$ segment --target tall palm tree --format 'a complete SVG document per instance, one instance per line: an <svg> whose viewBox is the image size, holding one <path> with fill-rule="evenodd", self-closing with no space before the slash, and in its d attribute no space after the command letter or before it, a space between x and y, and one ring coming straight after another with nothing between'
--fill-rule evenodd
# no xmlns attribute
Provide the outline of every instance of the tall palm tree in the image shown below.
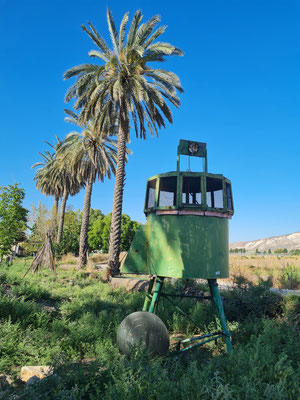
<svg viewBox="0 0 300 400"><path fill-rule="evenodd" d="M36 186L43 194L52 195L55 197L52 216L53 220L52 227L54 233L57 221L58 207L58 202L61 197L61 208L56 242L60 243L62 235L66 203L69 195L73 196L78 193L80 189L84 186L84 182L80 180L80 177L73 176L66 164L58 163L57 158L57 151L62 145L62 143L56 136L57 142L55 146L46 141L47 144L53 148L53 154L46 150L45 154L39 153L44 161L35 164L31 167L40 167L36 172L34 179L37 181Z"/></svg>
<svg viewBox="0 0 300 400"><path fill-rule="evenodd" d="M65 80L77 76L76 82L71 86L66 95L66 101L76 100L74 106L75 110L81 109L79 120L84 122L93 117L95 125L99 131L103 131L102 126L110 115L118 115L118 131L117 164L114 193L109 252L109 274L116 274L119 270L119 262L121 223L125 169L125 151L130 132L130 121L132 121L137 137L146 138L146 125L151 135L158 134L158 129L165 126L164 116L171 124L172 120L172 114L166 100L177 107L181 104L176 92L183 92L179 78L174 73L161 69L153 69L148 63L165 61L165 56L176 55L184 55L181 50L168 43L154 41L165 31L166 25L155 30L156 25L160 22L160 16L154 16L147 22L142 24L142 11L137 11L134 15L126 38L126 28L129 12L124 15L118 33L111 12L107 8L107 21L113 49L111 50L92 24L88 22L88 27L82 24L82 29L88 34L98 49L89 52L90 57L94 57L102 61L102 65L94 64L83 64L67 70L64 75Z"/></svg>
<svg viewBox="0 0 300 400"><path fill-rule="evenodd" d="M63 228L64 224L64 220L66 205L69 195L73 196L79 192L81 188L85 186L85 182L81 178L80 176L76 176L72 174L68 165L63 164L58 167L60 167L62 176L61 177L63 181L63 192L61 202L61 207L60 211L58 229L57 238L56 243L60 243L62 236Z"/></svg>
<svg viewBox="0 0 300 400"><path fill-rule="evenodd" d="M93 185L97 177L99 181L103 181L105 177L111 178L111 174L115 174L115 167L117 156L116 145L116 141L100 134L92 120L84 125L79 122L76 114L66 109L66 113L70 116L65 119L82 129L82 133L74 132L68 134L58 152L58 159L70 166L70 169L75 176L80 176L81 180L85 181L86 186L82 219L80 238L80 249L79 253L80 261L80 266L84 266L87 262L88 244L88 230L92 191Z"/></svg>
<svg viewBox="0 0 300 400"><path fill-rule="evenodd" d="M43 155L43 153L39 153L42 158L42 161L35 163L32 168L40 167L36 171L34 178L36 182L36 188L41 191L42 194L49 195L54 197L54 202L52 210L52 229L54 233L56 223L58 210L58 206L59 200L63 194L63 185L61 179L58 179L59 173L59 169L56 161L55 152L51 153L47 150ZM51 144L50 146L54 148Z"/></svg>

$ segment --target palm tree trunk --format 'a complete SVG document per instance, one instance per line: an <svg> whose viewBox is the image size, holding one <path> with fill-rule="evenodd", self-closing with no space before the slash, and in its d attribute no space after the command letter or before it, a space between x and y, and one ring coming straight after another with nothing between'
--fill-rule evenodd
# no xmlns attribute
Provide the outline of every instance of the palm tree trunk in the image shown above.
<svg viewBox="0 0 300 400"><path fill-rule="evenodd" d="M92 163L91 164L90 175L87 182L86 186L83 211L81 227L80 240L79 259L80 257L80 267L84 267L87 263L88 247L88 233L89 221L91 202L91 198L94 179L94 173L95 169Z"/></svg>
<svg viewBox="0 0 300 400"><path fill-rule="evenodd" d="M129 126L127 114L121 111L120 116L117 151L117 167L115 177L114 195L113 200L112 218L109 245L109 254L107 274L108 276L112 276L118 273L120 264L119 261L120 248L121 226L121 222L123 198L124 183L125 173L126 139L128 135Z"/></svg>
<svg viewBox="0 0 300 400"><path fill-rule="evenodd" d="M59 243L60 243L62 235L64 222L65 210L68 197L68 192L66 188L66 187L64 188L63 197L61 203L61 210L59 224L57 238L56 242Z"/></svg>
<svg viewBox="0 0 300 400"><path fill-rule="evenodd" d="M57 196L55 196L53 205L52 210L52 216L51 229L50 233L52 238L55 236L55 232L57 223L58 205L59 201L59 197Z"/></svg>
<svg viewBox="0 0 300 400"><path fill-rule="evenodd" d="M58 209L59 197L57 196L55 196L52 210L53 218L55 219L57 217Z"/></svg>

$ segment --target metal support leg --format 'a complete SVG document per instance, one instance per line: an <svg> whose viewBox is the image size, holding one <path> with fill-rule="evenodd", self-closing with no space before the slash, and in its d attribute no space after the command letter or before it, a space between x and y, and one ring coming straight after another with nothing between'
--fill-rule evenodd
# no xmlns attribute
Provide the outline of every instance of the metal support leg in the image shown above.
<svg viewBox="0 0 300 400"><path fill-rule="evenodd" d="M156 279L155 288L153 292L152 297L151 303L148 311L151 313L155 313L159 300L160 291L161 291L163 286L163 282L164 278L158 277Z"/></svg>
<svg viewBox="0 0 300 400"><path fill-rule="evenodd" d="M223 306L218 288L217 280L215 279L208 279L210 290L214 303L218 319L219 319L221 325L222 331L225 337L225 340L228 353L232 353L232 344L230 338L231 335L227 325L226 317L224 311Z"/></svg>
<svg viewBox="0 0 300 400"><path fill-rule="evenodd" d="M142 311L148 311L149 306L152 298L152 289L154 284L155 278L156 277L152 277L150 280L149 284L148 289L144 303Z"/></svg>

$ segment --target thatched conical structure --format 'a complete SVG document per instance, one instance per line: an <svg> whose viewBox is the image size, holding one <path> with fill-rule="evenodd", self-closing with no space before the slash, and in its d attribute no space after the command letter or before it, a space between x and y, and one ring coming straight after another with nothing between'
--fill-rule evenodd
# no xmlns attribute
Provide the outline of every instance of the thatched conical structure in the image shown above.
<svg viewBox="0 0 300 400"><path fill-rule="evenodd" d="M25 277L30 270L35 273L42 270L44 266L45 267L46 267L54 272L56 280L58 278L57 277L53 252L53 248L52 244L51 235L47 231L45 240L41 248L37 253L28 269L24 275L23 278Z"/></svg>

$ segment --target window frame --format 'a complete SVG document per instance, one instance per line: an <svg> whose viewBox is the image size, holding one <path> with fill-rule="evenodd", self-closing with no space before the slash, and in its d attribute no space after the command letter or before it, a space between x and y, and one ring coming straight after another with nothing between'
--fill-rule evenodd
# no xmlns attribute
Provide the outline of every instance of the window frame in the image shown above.
<svg viewBox="0 0 300 400"><path fill-rule="evenodd" d="M163 210L179 210L183 209L189 210L193 210L197 209L203 211L212 211L224 213L232 215L234 214L234 205L232 193L231 181L220 174L214 174L202 172L185 172L181 171L177 172L175 171L162 174L159 174L151 177L147 180L146 189L146 194L144 206L144 212L147 213ZM201 199L201 205L187 204L182 202L183 190L183 177L192 177L200 179ZM171 206L159 206L159 196L160 178L177 177L176 195L175 198L175 205ZM206 193L207 185L207 178L219 179L222 181L223 201L223 208L211 207L207 207L207 197ZM149 181L156 180L155 193L155 202L153 207L148 208L148 185ZM230 184L231 193L231 197L233 210L229 210L227 207L227 202L226 183Z"/></svg>
<svg viewBox="0 0 300 400"><path fill-rule="evenodd" d="M150 178L147 180L146 189L146 194L144 208L146 210L153 210L156 206L156 200L157 182L158 177L152 177L154 178ZM155 184L154 205L153 207L148 207L149 197L149 185L148 187L149 182L154 181L156 180Z"/></svg>
<svg viewBox="0 0 300 400"><path fill-rule="evenodd" d="M180 208L189 209L193 209L198 208L202 210L203 208L203 194L202 175L199 173L186 172L180 174L180 184L178 193L179 201ZM194 204L187 204L182 202L183 192L183 181L185 177L190 178L196 178L200 180L201 199L201 203L200 205Z"/></svg>
<svg viewBox="0 0 300 400"><path fill-rule="evenodd" d="M178 205L178 174L173 174L162 174L159 176L159 180L156 191L157 200L156 203L156 209L161 210L174 210L179 208ZM159 203L160 183L161 179L165 179L166 178L176 178L176 189L174 203L176 203L172 206L160 206Z"/></svg>
<svg viewBox="0 0 300 400"><path fill-rule="evenodd" d="M205 202L204 203L204 209L208 210L209 211L223 212L227 212L227 209L225 201L226 201L225 196L226 196L225 189L225 179L223 175L221 175L205 173L204 175L203 173L204 186L205 190L204 191ZM207 203L207 178L213 179L217 179L222 181L222 193L223 203L223 207L209 207Z"/></svg>
<svg viewBox="0 0 300 400"><path fill-rule="evenodd" d="M226 209L228 213L234 213L234 205L232 191L232 186L230 180L225 178L224 181L224 191L225 201ZM229 209L228 206L227 201L227 197L226 184L228 184L230 188L231 200L232 205L232 209Z"/></svg>

